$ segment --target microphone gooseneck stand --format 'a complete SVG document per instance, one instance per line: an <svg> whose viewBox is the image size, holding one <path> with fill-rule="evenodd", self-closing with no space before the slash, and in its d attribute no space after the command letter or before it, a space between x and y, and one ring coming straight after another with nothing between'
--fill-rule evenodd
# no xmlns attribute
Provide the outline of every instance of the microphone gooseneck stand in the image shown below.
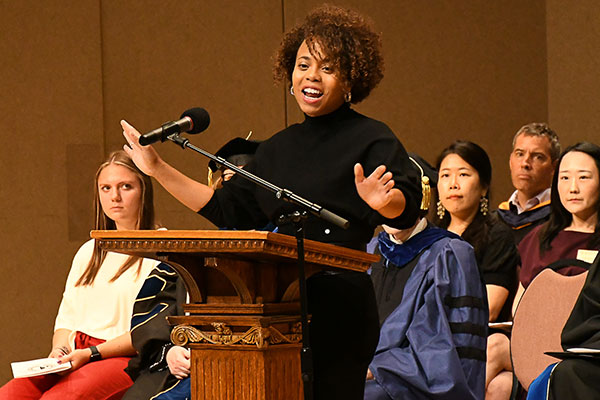
<svg viewBox="0 0 600 400"><path fill-rule="evenodd" d="M307 213L296 211L290 214L280 216L278 220L279 224L289 223L293 223L295 228L295 235L297 243L297 261L301 309L301 325L302 338L301 361L301 371L304 390L304 398L308 400L313 398L313 382L314 376L312 350L310 346L309 330L308 325L308 298L307 293L304 263L305 259L304 254L304 223L307 218Z"/></svg>
<svg viewBox="0 0 600 400"><path fill-rule="evenodd" d="M307 210L316 216L328 222L345 229L349 227L349 222L345 219L337 215L318 205L307 200L285 188L281 188L237 166L232 164L221 157L218 157L199 148L190 143L188 139L182 137L177 133L167 136L167 139L177 144L183 148L188 148L203 155L219 164L223 165L252 182L274 193L277 199L284 200L299 206L304 210Z"/></svg>
<svg viewBox="0 0 600 400"><path fill-rule="evenodd" d="M295 228L295 235L297 243L297 261L300 296L302 333L301 370L305 400L313 400L313 359L309 339L308 316L308 307L304 261L304 223L308 216L307 211L328 222L345 229L349 227L349 221L331 212L326 209L299 196L287 189L279 187L223 159L205 151L191 144L188 139L182 137L177 133L169 135L166 139L176 143L184 149L188 148L228 168L252 182L274 193L276 198L299 206L300 210L289 214L280 216L278 220L278 225L282 224L293 223Z"/></svg>

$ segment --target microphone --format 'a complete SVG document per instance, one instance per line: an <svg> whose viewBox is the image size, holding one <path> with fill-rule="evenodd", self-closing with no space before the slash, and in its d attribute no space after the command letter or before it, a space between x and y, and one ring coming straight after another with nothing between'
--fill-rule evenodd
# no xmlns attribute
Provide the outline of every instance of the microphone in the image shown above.
<svg viewBox="0 0 600 400"><path fill-rule="evenodd" d="M158 141L164 142L170 135L185 132L192 134L199 133L207 129L210 123L210 118L208 112L202 108L192 108L183 112L179 120L167 122L160 127L144 134L139 137L139 144L143 146L149 145Z"/></svg>

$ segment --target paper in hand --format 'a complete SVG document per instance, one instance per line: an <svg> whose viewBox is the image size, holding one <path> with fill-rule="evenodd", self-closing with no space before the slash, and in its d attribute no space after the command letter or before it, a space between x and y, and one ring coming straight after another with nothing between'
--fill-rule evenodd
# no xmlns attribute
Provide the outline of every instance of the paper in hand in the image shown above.
<svg viewBox="0 0 600 400"><path fill-rule="evenodd" d="M59 364L59 360L55 358L45 358L20 362L15 362L11 363L14 378L30 377L54 373L67 370L71 368L71 363L69 362Z"/></svg>

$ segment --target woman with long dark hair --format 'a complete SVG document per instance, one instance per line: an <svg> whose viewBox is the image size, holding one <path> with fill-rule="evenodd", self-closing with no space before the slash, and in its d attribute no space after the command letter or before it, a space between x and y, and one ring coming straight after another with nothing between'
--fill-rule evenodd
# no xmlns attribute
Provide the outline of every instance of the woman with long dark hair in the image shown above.
<svg viewBox="0 0 600 400"><path fill-rule="evenodd" d="M490 312L490 322L509 318L509 308L506 304L516 285L516 268L518 264L518 257L515 246L509 243L510 230L506 229L489 210L489 191L491 183L492 167L487 153L475 143L466 141L456 141L441 152L436 165L439 172L437 213L439 220L439 225L459 235L473 246L480 270L488 291L488 300Z"/></svg>
<svg viewBox="0 0 600 400"><path fill-rule="evenodd" d="M581 142L567 148L559 159L553 180L551 199L552 211L549 221L539 229L532 231L524 240L522 251L528 250L528 255L523 255L520 294L524 291L534 277L547 265L557 260L578 258L588 262L597 257L591 268L581 293L563 330L561 340L564 349L579 347L600 349L599 327L600 307L600 294L598 290L598 284L600 280L599 260L596 255L600 249L600 222L598 217L600 212L600 146L587 142ZM565 360L557 365L551 365L530 387L530 399L591 399L600 397L599 379L600 371L596 360L583 357ZM557 271L565 275L573 275L584 271L576 266Z"/></svg>
<svg viewBox="0 0 600 400"><path fill-rule="evenodd" d="M553 178L551 196L551 215L547 223L532 231L523 240L519 246L522 256L521 272L519 277L520 285L515 302L515 306L522 294L533 279L540 271L553 262L561 259L576 258L584 250L596 250L600 248L600 232L598 218L599 204L597 187L594 180L597 175L600 150L597 145L587 142L581 142L567 148L559 158L556 171ZM578 267L569 267L558 271L565 275L574 275L584 271Z"/></svg>
<svg viewBox="0 0 600 400"><path fill-rule="evenodd" d="M489 190L491 182L492 168L487 152L475 143L467 141L456 141L442 151L436 164L439 172L438 189L438 210L439 225L459 235L473 246L481 277L486 286L490 322L510 320L510 305L516 289L519 258L510 229L489 212ZM504 342L509 340L501 332L490 336L488 343L488 356L486 368L486 398L493 399L498 393L496 380L503 370L510 367L503 358L499 358L495 355L496 341ZM502 381L507 377L501 376Z"/></svg>

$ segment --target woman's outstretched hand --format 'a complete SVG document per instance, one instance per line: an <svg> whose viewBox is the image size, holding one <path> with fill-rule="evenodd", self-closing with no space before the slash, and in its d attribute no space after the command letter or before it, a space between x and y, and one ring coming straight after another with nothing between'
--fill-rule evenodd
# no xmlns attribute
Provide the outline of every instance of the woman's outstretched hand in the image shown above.
<svg viewBox="0 0 600 400"><path fill-rule="evenodd" d="M387 218L397 218L404 210L405 204L405 200L404 196L400 190L394 188L395 183L391 172L386 172L386 165L381 165L374 170L368 177L365 178L363 166L358 162L354 167L355 183L358 194L371 208L377 211L383 216Z"/></svg>
<svg viewBox="0 0 600 400"><path fill-rule="evenodd" d="M359 196L372 208L375 210L379 210L389 204L392 199L392 195L391 191L394 187L394 183L391 172L386 172L386 167L382 165L376 168L371 175L365 177L363 168L361 164L357 163L354 167L355 183Z"/></svg>
<svg viewBox="0 0 600 400"><path fill-rule="evenodd" d="M153 177L172 195L183 204L195 212L204 207L212 197L214 193L213 189L184 175L184 174L174 168L161 158L152 146L140 146L139 141L140 133L126 121L122 120L121 125L123 129L123 134L128 144L123 147L125 152L130 156L138 168L147 175Z"/></svg>
<svg viewBox="0 0 600 400"><path fill-rule="evenodd" d="M123 131L123 135L128 144L123 146L124 151L130 156L138 168L147 175L153 176L156 169L162 160L152 146L141 146L139 143L139 138L141 135L138 131L125 120L120 121Z"/></svg>

